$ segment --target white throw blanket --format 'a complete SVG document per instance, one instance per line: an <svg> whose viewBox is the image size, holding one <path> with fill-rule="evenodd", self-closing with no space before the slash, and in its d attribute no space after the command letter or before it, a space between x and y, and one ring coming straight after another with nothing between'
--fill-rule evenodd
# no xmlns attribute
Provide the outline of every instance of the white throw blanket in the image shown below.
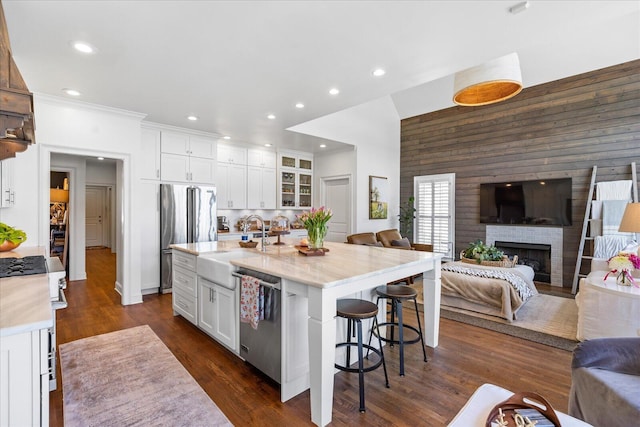
<svg viewBox="0 0 640 427"><path fill-rule="evenodd" d="M610 181L598 182L596 185L596 200L624 200L628 201L631 200L632 180L620 180L618 181Z"/></svg>
<svg viewBox="0 0 640 427"><path fill-rule="evenodd" d="M486 269L470 268L457 265L451 265L451 263L446 263L442 266L442 270L474 276L478 277L498 279L504 280L510 284L521 298L523 302L528 300L534 293L523 278L516 274L503 271Z"/></svg>

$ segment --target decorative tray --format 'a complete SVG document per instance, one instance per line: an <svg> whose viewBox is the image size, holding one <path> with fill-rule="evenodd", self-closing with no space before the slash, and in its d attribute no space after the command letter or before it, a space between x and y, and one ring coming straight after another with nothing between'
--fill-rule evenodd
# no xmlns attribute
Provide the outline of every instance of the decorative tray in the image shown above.
<svg viewBox="0 0 640 427"><path fill-rule="evenodd" d="M318 250L314 250L310 249L306 246L295 245L294 247L297 249L300 254L307 256L324 256L327 251L328 253L330 249L324 248Z"/></svg>

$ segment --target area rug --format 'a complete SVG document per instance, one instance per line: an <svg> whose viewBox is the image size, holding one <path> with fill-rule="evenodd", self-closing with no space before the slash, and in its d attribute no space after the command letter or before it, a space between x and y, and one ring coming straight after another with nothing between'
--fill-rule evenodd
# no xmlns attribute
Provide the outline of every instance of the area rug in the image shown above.
<svg viewBox="0 0 640 427"><path fill-rule="evenodd" d="M151 329L146 325L82 339L59 346L62 376L64 423L65 427L110 426L233 426L227 418Z"/></svg>
<svg viewBox="0 0 640 427"><path fill-rule="evenodd" d="M544 294L538 294L530 299L517 313L517 319L511 322L501 318L452 307L441 306L441 317L484 328L562 349L572 351L576 345L578 309L574 299ZM419 298L417 302L421 303L422 283L414 285L419 291Z"/></svg>

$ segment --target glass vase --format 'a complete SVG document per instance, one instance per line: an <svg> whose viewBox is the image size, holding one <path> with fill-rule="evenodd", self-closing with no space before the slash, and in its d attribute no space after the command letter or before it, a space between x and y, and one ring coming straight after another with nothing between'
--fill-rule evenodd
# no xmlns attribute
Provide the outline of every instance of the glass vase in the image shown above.
<svg viewBox="0 0 640 427"><path fill-rule="evenodd" d="M310 250L321 250L323 247L324 239L326 235L327 231L326 226L318 225L320 226L315 226L307 228L308 238L308 246Z"/></svg>
<svg viewBox="0 0 640 427"><path fill-rule="evenodd" d="M622 286L630 286L632 285L632 281L630 273L628 270L623 270L617 275L616 280L616 284Z"/></svg>

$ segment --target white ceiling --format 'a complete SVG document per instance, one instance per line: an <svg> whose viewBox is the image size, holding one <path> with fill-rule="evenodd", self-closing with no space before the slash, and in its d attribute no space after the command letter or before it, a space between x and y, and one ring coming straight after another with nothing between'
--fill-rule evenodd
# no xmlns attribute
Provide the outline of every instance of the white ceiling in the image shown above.
<svg viewBox="0 0 640 427"><path fill-rule="evenodd" d="M78 100L147 114L148 121L230 136L233 141L317 152L320 141L328 144L327 150L341 148L343 144L286 130L291 127L390 95L400 119L451 106L452 73L512 52L519 52L525 87L640 58L640 1L530 1L530 9L515 15L508 10L519 1L96 1L36 1L2 0L14 58L31 92L63 96L62 88L75 88L82 93ZM69 45L79 39L97 47L95 55L81 55ZM388 73L382 78L371 77L371 70L382 66ZM327 94L331 86L341 89L338 97ZM195 123L185 119L190 113L201 118ZM304 102L305 109L295 109L296 102ZM277 115L275 120L266 119L269 113Z"/></svg>

